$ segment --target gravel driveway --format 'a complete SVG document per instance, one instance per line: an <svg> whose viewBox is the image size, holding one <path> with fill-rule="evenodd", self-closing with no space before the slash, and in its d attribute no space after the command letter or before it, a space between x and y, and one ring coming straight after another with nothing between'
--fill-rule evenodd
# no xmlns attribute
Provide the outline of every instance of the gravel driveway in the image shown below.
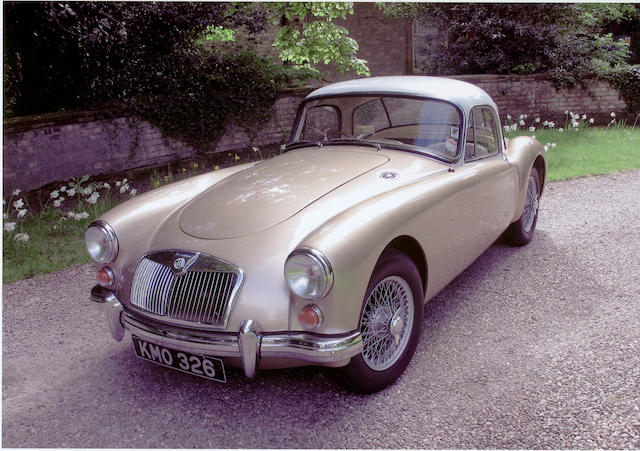
<svg viewBox="0 0 640 451"><path fill-rule="evenodd" d="M640 170L549 184L542 200L536 238L525 248L510 248L499 240L425 308L424 331L414 359L404 376L392 387L371 396L354 395L339 388L328 369L307 368L262 372L252 384L238 370L229 369L227 385L209 382L136 359L128 335L122 343L112 341L101 317L87 299L94 279L89 265L3 286L2 446L7 447L186 447L244 448L640 448Z"/></svg>

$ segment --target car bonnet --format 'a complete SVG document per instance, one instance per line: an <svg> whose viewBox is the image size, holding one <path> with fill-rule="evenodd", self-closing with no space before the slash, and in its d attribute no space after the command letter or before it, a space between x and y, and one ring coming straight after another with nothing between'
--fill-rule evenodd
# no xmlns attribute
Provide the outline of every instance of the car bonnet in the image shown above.
<svg viewBox="0 0 640 451"><path fill-rule="evenodd" d="M291 151L278 157L266 160L255 166L234 174L218 183L195 198L184 207L179 218L179 226L183 232L196 238L209 239L226 239L244 236L268 229L291 217L319 198L350 180L387 162L388 158L370 151L359 151L352 147L339 148L327 147L320 149L315 147Z"/></svg>

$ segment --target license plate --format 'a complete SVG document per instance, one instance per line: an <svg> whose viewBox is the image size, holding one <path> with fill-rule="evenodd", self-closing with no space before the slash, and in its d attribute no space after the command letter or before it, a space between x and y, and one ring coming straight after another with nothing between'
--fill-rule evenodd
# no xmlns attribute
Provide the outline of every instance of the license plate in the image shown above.
<svg viewBox="0 0 640 451"><path fill-rule="evenodd" d="M172 349L145 341L133 336L134 349L137 356L143 359L190 374L224 383L226 382L226 375L224 369L223 360L209 356L196 355L186 352Z"/></svg>

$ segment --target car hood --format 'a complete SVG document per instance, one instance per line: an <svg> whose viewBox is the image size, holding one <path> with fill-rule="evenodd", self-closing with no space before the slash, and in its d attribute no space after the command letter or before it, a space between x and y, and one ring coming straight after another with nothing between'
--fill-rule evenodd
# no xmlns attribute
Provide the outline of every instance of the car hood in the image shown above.
<svg viewBox="0 0 640 451"><path fill-rule="evenodd" d="M268 160L228 177L197 196L183 208L178 219L181 230L191 236L204 239L224 239L240 237L265 230L289 218L329 192L357 177L389 161L388 157L368 152L332 148L295 150Z"/></svg>

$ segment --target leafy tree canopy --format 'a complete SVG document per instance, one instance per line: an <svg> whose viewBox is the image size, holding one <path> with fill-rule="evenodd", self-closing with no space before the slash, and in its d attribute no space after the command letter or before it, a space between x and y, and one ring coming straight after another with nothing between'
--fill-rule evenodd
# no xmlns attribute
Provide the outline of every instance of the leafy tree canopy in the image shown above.
<svg viewBox="0 0 640 451"><path fill-rule="evenodd" d="M442 40L424 43L438 57L428 60L427 72L446 74L493 73L501 74L547 72L559 85L579 82L586 73L602 72L625 63L629 56L628 45L614 41L612 35L604 32L605 22L632 20L638 10L637 5L613 4L515 4L503 3L475 4L402 3L398 4L382 4L381 8L391 15L410 18L420 23L428 23L437 26L442 34Z"/></svg>
<svg viewBox="0 0 640 451"><path fill-rule="evenodd" d="M256 125L268 118L279 88L314 75L314 65L334 61L341 70L353 69L366 74L366 62L356 59L357 45L333 20L352 13L352 5L347 3L274 3L265 8L252 3L167 2L4 2L4 113L11 115L25 115L73 109L98 109L148 120L173 136L205 150L213 146L229 122ZM216 48L215 42L233 40L235 32L242 29L249 33L261 32L268 21L282 18L282 27L274 45L282 50L282 59L295 65L283 66L251 53L226 53ZM214 41L214 47L202 45L206 41Z"/></svg>
<svg viewBox="0 0 640 451"><path fill-rule="evenodd" d="M344 19L353 14L353 3L318 2L281 3L275 2L265 4L271 13L271 19L275 25L279 22L281 26L277 34L274 46L280 50L281 59L286 62L292 62L297 66L307 68L317 72L316 65L334 63L339 73L343 73L348 70L353 70L359 75L369 77L370 73L365 61L356 57L359 47L357 42L348 36L348 30L334 23L334 19Z"/></svg>

